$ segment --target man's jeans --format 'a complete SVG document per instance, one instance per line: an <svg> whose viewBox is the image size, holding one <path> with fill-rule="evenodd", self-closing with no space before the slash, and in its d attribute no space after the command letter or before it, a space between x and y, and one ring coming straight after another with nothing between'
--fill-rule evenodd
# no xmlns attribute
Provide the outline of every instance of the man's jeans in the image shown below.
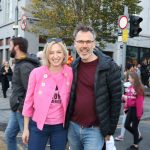
<svg viewBox="0 0 150 150"><path fill-rule="evenodd" d="M84 128L77 124L71 121L69 126L68 133L68 140L70 147L71 150L102 150L102 148L104 144L104 139L100 131L99 127L96 127Z"/></svg>
<svg viewBox="0 0 150 150"><path fill-rule="evenodd" d="M5 137L7 145L7 150L17 150L17 133L18 135L19 131L23 131L23 117L21 113L17 112L15 112L11 111L10 114L9 119L6 130L5 131Z"/></svg>

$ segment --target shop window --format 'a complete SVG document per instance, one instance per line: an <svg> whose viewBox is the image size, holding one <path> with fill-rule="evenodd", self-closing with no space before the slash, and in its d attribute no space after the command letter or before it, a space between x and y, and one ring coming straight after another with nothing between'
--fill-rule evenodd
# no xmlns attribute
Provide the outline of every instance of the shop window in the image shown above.
<svg viewBox="0 0 150 150"><path fill-rule="evenodd" d="M126 63L128 64L132 64L137 65L138 63L138 47L127 46L129 47L127 47L126 56Z"/></svg>
<svg viewBox="0 0 150 150"><path fill-rule="evenodd" d="M146 48L138 47L127 46L126 57L126 64L128 63L133 64L135 65L144 63L146 66L147 64L147 66L150 71L150 48Z"/></svg>

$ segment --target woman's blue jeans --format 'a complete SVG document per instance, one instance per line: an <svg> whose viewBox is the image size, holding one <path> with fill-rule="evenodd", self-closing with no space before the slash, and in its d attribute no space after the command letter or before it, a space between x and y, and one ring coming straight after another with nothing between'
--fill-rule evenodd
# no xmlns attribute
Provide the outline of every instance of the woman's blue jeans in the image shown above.
<svg viewBox="0 0 150 150"><path fill-rule="evenodd" d="M39 130L37 127L37 123L31 120L30 123L29 129L30 131L29 137L28 150L45 150L46 145L49 139L50 149L51 150L65 150L67 142L67 130L63 128L63 124L53 125L44 125L43 130Z"/></svg>
<svg viewBox="0 0 150 150"><path fill-rule="evenodd" d="M99 128L100 127L94 127L94 126L87 128L82 127L74 122L71 121L69 126L68 133L68 140L70 147L71 150L102 150L102 148L104 144L104 139Z"/></svg>

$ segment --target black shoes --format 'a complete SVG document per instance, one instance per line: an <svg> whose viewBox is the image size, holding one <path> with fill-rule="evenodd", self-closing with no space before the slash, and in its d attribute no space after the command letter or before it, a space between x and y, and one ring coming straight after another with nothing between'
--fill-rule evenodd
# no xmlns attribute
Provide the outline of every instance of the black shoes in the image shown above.
<svg viewBox="0 0 150 150"><path fill-rule="evenodd" d="M134 146L135 145L131 145L128 149L127 147L127 150L139 150L139 148Z"/></svg>
<svg viewBox="0 0 150 150"><path fill-rule="evenodd" d="M143 137L141 135L139 139L138 138L138 143L143 140Z"/></svg>
<svg viewBox="0 0 150 150"><path fill-rule="evenodd" d="M139 150L139 148L134 145L132 145L128 148L126 149L128 150ZM138 143L137 144L144 139L143 138L141 135L138 140Z"/></svg>

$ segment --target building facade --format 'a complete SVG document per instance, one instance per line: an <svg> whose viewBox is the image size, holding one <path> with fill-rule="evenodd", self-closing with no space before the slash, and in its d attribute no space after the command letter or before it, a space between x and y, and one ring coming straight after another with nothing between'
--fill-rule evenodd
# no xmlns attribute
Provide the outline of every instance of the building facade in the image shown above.
<svg viewBox="0 0 150 150"><path fill-rule="evenodd" d="M135 64L133 65L141 64L145 61L149 67L150 65L150 1L148 0L141 0L141 1L140 5L143 7L143 11L139 14L136 16L139 16L143 18L143 20L140 24L140 26L142 29L138 37L130 38L129 36L128 42L125 44L123 44L122 42L118 42L114 45L116 45L116 49L113 50L113 53L116 61L121 67L122 65L124 70L126 64L128 63Z"/></svg>
<svg viewBox="0 0 150 150"><path fill-rule="evenodd" d="M36 54L38 51L42 50L44 45L45 41L42 37L34 34L27 31L28 27L32 25L33 21L33 19L26 14L27 13L23 11L22 7L26 7L30 0L0 0L0 53L0 64L5 60L9 60L9 41L11 37L15 36L15 32L14 28L15 22L15 9L17 5L18 7L18 36L21 36L27 38L29 42L29 52L32 53ZM145 9L138 15L144 19L141 23L142 32L141 32L139 37L129 38L127 43L126 45L117 41L115 44L107 44L107 45L104 50L104 53L111 56L120 66L124 66L125 67L126 62L135 63L133 64L141 63L145 58L149 64L150 54L150 4L150 0L141 0L141 6ZM22 19L23 15L27 17L26 22L26 30L22 29ZM70 50L73 47L69 47ZM72 52L74 56L76 54Z"/></svg>
<svg viewBox="0 0 150 150"><path fill-rule="evenodd" d="M41 39L39 39L40 37L32 33L28 32L27 33L27 29L31 24L32 26L32 19L27 16L26 14L27 13L23 11L22 7L26 7L29 2L29 0L0 0L0 39L0 64L2 64L4 60L8 61L9 59L9 50L8 52L9 46L9 41L11 37L15 36L16 32L16 27L18 30L18 36L26 37L29 42L29 46L28 49L29 53L33 53L35 54L40 50L42 50L45 42ZM16 12L16 7L18 7L18 28L15 26ZM26 16L26 20L22 21L23 16ZM25 30L24 28L25 26Z"/></svg>

